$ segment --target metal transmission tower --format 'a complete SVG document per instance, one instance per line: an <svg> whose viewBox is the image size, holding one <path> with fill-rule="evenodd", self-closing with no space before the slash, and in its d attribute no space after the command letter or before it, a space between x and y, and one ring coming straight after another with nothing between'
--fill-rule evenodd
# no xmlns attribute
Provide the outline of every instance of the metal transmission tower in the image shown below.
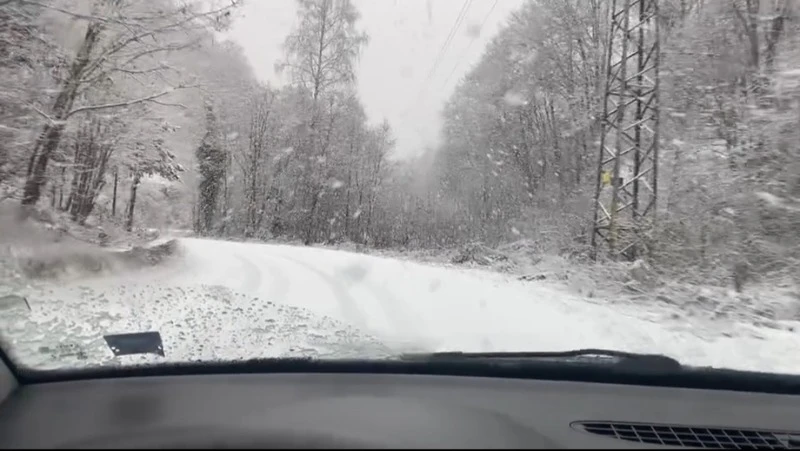
<svg viewBox="0 0 800 451"><path fill-rule="evenodd" d="M611 0L611 26L607 44L606 81L595 197L592 243L594 255L603 246L611 257L623 256L632 259L646 250L644 238L651 227L656 214L659 108L658 95L659 65L658 0Z"/></svg>

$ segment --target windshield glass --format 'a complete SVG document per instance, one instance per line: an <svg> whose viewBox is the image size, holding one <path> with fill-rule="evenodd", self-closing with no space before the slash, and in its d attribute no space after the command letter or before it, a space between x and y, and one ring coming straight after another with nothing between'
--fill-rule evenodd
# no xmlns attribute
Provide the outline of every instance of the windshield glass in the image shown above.
<svg viewBox="0 0 800 451"><path fill-rule="evenodd" d="M38 370L288 357L386 359L405 353L560 351L589 348L664 355L689 365L800 374L800 7L795 1L683 0L612 1L605 0L0 0L0 343L0 348L17 366Z"/></svg>

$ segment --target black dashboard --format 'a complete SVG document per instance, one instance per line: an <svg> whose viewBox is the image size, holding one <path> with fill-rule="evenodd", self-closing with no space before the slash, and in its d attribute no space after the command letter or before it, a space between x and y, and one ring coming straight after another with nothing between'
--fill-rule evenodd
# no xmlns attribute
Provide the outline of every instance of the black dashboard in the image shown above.
<svg viewBox="0 0 800 451"><path fill-rule="evenodd" d="M775 393L638 386L603 383L453 375L374 373L281 373L263 374L148 375L117 378L107 377L40 383L20 383L0 405L0 448L479 448L649 448L686 447L693 444L722 443L720 438L745 430L745 439L733 440L734 447L746 448L762 439L766 449L795 447L791 431L799 426L800 396ZM639 432L625 436L623 425L670 425L674 437L691 428L695 437L709 433L705 442L663 440L663 433L657 441L637 440L646 434ZM591 427L579 427L579 422L610 424L614 434L601 434ZM747 436L747 430L762 434Z"/></svg>

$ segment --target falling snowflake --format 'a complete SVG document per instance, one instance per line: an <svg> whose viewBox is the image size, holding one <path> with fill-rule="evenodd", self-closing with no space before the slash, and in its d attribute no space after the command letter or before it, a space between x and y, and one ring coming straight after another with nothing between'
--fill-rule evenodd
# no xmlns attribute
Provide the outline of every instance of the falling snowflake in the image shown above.
<svg viewBox="0 0 800 451"><path fill-rule="evenodd" d="M512 90L508 90L504 95L503 100L507 105L512 106L522 106L527 104L527 101L522 93L516 92Z"/></svg>
<svg viewBox="0 0 800 451"><path fill-rule="evenodd" d="M476 23L472 23L468 25L466 32L467 35L472 38L477 38L480 36L481 32L481 28L480 24Z"/></svg>

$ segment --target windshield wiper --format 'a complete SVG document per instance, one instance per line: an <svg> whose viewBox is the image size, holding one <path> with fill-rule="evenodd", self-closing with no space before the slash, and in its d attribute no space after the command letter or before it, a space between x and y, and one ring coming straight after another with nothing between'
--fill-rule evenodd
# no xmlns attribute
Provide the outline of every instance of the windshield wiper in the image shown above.
<svg viewBox="0 0 800 451"><path fill-rule="evenodd" d="M111 351L116 356L120 356L146 354L153 354L165 357L162 340L159 332L144 332L106 335L103 337Z"/></svg>
<svg viewBox="0 0 800 451"><path fill-rule="evenodd" d="M475 360L523 362L528 361L540 361L553 360L558 362L597 363L611 363L616 367L624 369L642 369L662 371L674 371L684 368L678 360L661 354L641 354L615 350L595 349L590 348L565 351L543 352L463 352L459 351L451 352L443 352L404 354L400 359L409 360L454 361Z"/></svg>

